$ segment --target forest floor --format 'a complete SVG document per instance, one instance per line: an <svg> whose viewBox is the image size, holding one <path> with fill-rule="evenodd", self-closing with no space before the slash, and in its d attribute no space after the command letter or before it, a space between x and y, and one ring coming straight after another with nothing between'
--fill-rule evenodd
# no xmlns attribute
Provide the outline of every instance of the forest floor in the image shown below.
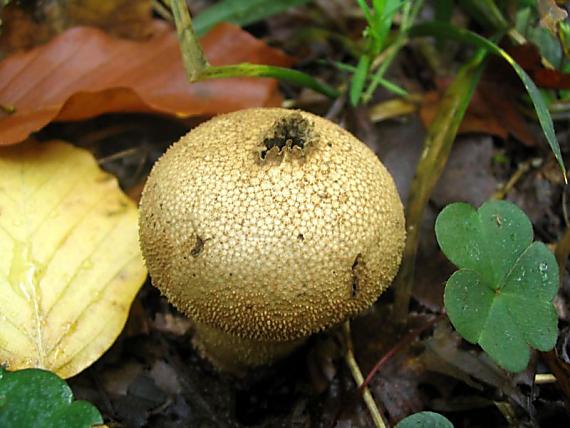
<svg viewBox="0 0 570 428"><path fill-rule="evenodd" d="M444 313L443 294L446 280L455 269L439 250L434 231L435 216L448 204L461 200L477 207L491 198L513 201L530 217L536 238L554 250L562 240L569 225L567 187L517 77L500 58L490 58L459 131L444 170L433 191L423 214L410 308L406 323L397 323L392 315L396 293L391 289L383 294L371 309L351 323L354 354L365 377L377 363L381 364L368 386L390 426L413 413L428 409L445 415L457 427L570 427L569 396L562 391L570 386L570 281L564 269L560 289L554 303L559 315L559 337L554 351L533 353L527 370L513 375L499 367L480 348L461 339ZM362 395L343 359L343 336L337 328L313 336L301 348L273 366L256 369L238 378L218 372L191 347L193 323L169 304L148 278L133 302L126 327L111 348L89 368L68 380L76 397L95 403L109 427L307 427L340 428L373 426ZM350 49L358 49L365 22L354 1L338 0L333 2L315 1L244 26L244 30L290 57L296 68L341 89L342 94L334 100L290 83L280 82L276 92L257 104L273 105L277 102L324 116L346 128L373 150L392 174L405 205L429 129L447 87L474 50L450 41L438 45L432 39L412 39L398 52L385 76L409 95L401 98L381 86L367 102L352 106L346 89L352 72L335 68L334 63L354 63ZM239 92L221 94L207 113L177 117L174 105L170 113L113 112L72 121L54 121L34 134L38 140L62 139L92 151L103 169L118 177L122 189L137 202L151 167L170 144L215 113L234 109L223 104L225 98L239 107ZM560 94L567 86L550 88L556 135L567 166L570 152L570 100ZM51 40L55 33L44 13L27 31L45 39L34 41L15 30L0 40L6 58L14 51ZM119 27L135 40L146 40L145 24L135 20L98 26L115 37ZM453 23L483 32L477 20L464 10L453 9ZM430 20L434 13L433 2L426 2L417 22ZM189 1L191 11L197 16L213 2ZM522 61L532 55L525 50L518 58Z"/></svg>

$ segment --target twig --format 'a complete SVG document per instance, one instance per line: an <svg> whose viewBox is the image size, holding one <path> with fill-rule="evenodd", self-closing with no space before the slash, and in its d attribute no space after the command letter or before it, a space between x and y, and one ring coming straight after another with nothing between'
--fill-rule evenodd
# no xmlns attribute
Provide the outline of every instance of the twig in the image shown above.
<svg viewBox="0 0 570 428"><path fill-rule="evenodd" d="M523 177L526 172L530 170L533 161L532 160L525 162L520 164L515 172L503 186L495 192L493 194L491 198L494 199L500 200L504 199L507 194L511 191L519 180Z"/></svg>
<svg viewBox="0 0 570 428"><path fill-rule="evenodd" d="M169 8L162 4L163 3L159 0L152 0L152 7L154 11L164 19L169 22L174 22L174 18L170 12Z"/></svg>
<svg viewBox="0 0 570 428"><path fill-rule="evenodd" d="M346 105L347 97L347 93L345 92L335 100L332 104L324 117L332 122L337 121L338 116L339 116Z"/></svg>
<svg viewBox="0 0 570 428"><path fill-rule="evenodd" d="M134 147L126 149L98 159L97 158L97 162L99 165L103 165L110 162L120 159L132 156L140 151L140 147Z"/></svg>
<svg viewBox="0 0 570 428"><path fill-rule="evenodd" d="M422 326L412 331L405 336L393 347L379 359L375 365L370 371L364 381L360 386L361 389L366 388L379 370L395 355L401 351L410 344L421 334L426 330L432 327L436 323L446 317L446 314L440 314Z"/></svg>
<svg viewBox="0 0 570 428"><path fill-rule="evenodd" d="M348 366L357 385L358 386L362 385L364 380L360 369L354 355L350 329L350 322L346 321L343 325L343 331L345 339L346 350L345 355L345 361ZM385 428L387 427L373 398L367 386L364 386L361 390L364 402L367 406L374 424L375 428Z"/></svg>
<svg viewBox="0 0 570 428"><path fill-rule="evenodd" d="M570 380L569 373L565 369L556 355L554 350L547 352L540 352L540 354L554 376L557 380L557 384L560 388L564 394L564 398L567 409L570 409Z"/></svg>
<svg viewBox="0 0 570 428"><path fill-rule="evenodd" d="M534 378L534 383L537 384L548 384L553 383L557 381L555 376L549 373L545 373L547 374L536 374Z"/></svg>

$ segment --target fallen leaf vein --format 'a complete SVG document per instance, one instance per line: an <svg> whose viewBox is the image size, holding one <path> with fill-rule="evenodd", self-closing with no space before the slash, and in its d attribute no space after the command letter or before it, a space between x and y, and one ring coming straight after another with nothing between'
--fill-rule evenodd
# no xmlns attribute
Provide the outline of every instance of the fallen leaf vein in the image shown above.
<svg viewBox="0 0 570 428"><path fill-rule="evenodd" d="M109 235L111 235L120 223L121 218L118 218L113 225L107 232L103 234L101 238L93 248L91 252L84 257L71 277L67 282L62 290L54 301L54 303L51 307L47 308L45 315L45 319L48 319L53 309L56 305L56 303L60 301L67 292L70 286L75 280L78 274L81 270L80 266L94 254L106 240Z"/></svg>
<svg viewBox="0 0 570 428"><path fill-rule="evenodd" d="M110 279L100 290L96 298L89 301L88 303L75 318L72 324L75 325L80 322L81 319L87 310L94 305L98 303L102 300L108 287L121 272L124 268L133 262L139 255L134 255L118 268L115 273ZM62 366L68 364L69 361L73 360L74 357L82 352L92 342L86 341L83 347L75 353L70 356L67 361L63 362L56 370ZM58 340L48 351L47 355L51 355L51 354L61 343L70 334L66 333L61 336ZM100 334L98 333L103 330L104 328L92 336L96 337ZM106 323L101 323L104 325Z"/></svg>

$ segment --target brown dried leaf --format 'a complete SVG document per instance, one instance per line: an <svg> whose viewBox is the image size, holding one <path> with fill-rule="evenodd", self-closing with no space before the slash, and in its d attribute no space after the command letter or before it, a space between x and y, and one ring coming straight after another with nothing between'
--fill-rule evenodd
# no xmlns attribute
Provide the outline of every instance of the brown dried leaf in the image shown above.
<svg viewBox="0 0 570 428"><path fill-rule="evenodd" d="M557 32L557 24L561 21L563 21L567 18L568 14L565 10L559 7L554 0L539 0L537 6L538 4L538 10L541 17L540 24L546 28L554 34L558 33Z"/></svg>
<svg viewBox="0 0 570 428"><path fill-rule="evenodd" d="M507 51L522 68L530 75L532 79L539 88L552 89L570 89L570 73L568 73L545 67L538 46L531 43L509 47Z"/></svg>
<svg viewBox="0 0 570 428"><path fill-rule="evenodd" d="M419 411L425 406L424 397L419 387L419 383L423 380L425 369L417 360L417 340L421 331L425 331L433 325L433 317L411 313L405 326L398 324L387 307L380 311L370 312L352 322L352 330L355 354L365 378L373 367L381 362L381 367L372 379L369 385L371 391L383 408L389 415L391 422L397 421L409 414Z"/></svg>
<svg viewBox="0 0 570 428"><path fill-rule="evenodd" d="M511 87L504 88L490 81L482 81L475 91L465 116L458 130L458 134L479 133L486 133L505 140L510 134L527 146L535 146L537 142L521 112L517 109L516 102L517 92ZM447 81L438 82L438 89L427 93L424 97L419 116L426 127L432 122L448 83Z"/></svg>
<svg viewBox="0 0 570 428"><path fill-rule="evenodd" d="M2 23L0 34L0 57L3 57L9 53L19 50L29 49L39 44L46 42L56 34L56 29L46 23L44 19L39 19L14 4L11 4L1 10L0 16Z"/></svg>
<svg viewBox="0 0 570 428"><path fill-rule="evenodd" d="M100 28L111 35L135 39L141 39L149 37L153 32L152 17L152 0L108 0L104 1L94 0L68 0L63 2L58 0L44 0L35 2L33 6L24 6L19 2L14 2L2 9L0 15L3 25L0 35L0 51L5 54L24 49L28 49L46 42L52 37L71 27L80 26L91 26Z"/></svg>
<svg viewBox="0 0 570 428"><path fill-rule="evenodd" d="M96 29L81 27L68 30L47 44L22 54L16 54L0 62L0 106L16 109L14 113L0 116L0 145L14 144L21 141L53 120L79 120L110 112L159 112L185 117L193 115L211 115L250 107L279 104L280 96L277 91L277 82L271 79L239 78L213 80L189 84L185 76L175 32L160 24L158 33L148 41L138 42L113 38ZM220 65L248 62L288 66L293 60L281 52L266 45L232 24L219 24L200 41L211 64Z"/></svg>
<svg viewBox="0 0 570 428"><path fill-rule="evenodd" d="M58 2L67 21L67 26L95 26L103 30L112 35L136 39L148 37L152 31L152 4L151 0L113 0L109 1L91 0L68 0L64 2Z"/></svg>
<svg viewBox="0 0 570 428"><path fill-rule="evenodd" d="M504 139L508 138L508 132L500 123L493 111L489 111L488 107L483 101L480 92L476 90L463 120L458 130L458 134L479 133L486 133ZM420 110L420 116L425 126L428 127L435 117L447 85L447 81L441 85L438 85L438 89L427 93L424 97Z"/></svg>
<svg viewBox="0 0 570 428"><path fill-rule="evenodd" d="M461 345L462 341L456 332L452 330L450 325L446 319L436 325L433 336L424 341L425 350L418 359L430 370L456 379L476 389L483 389L483 383L494 387L525 409L528 405L525 397L516 385L517 380L496 365L486 354L462 349ZM519 380L523 380L525 375L520 375Z"/></svg>

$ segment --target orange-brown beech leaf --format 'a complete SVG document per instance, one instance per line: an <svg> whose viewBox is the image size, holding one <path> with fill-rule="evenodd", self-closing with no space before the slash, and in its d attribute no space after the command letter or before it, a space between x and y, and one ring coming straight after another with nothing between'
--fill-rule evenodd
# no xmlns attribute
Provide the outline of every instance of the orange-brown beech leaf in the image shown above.
<svg viewBox="0 0 570 428"><path fill-rule="evenodd" d="M539 88L552 89L559 90L563 89L567 90L570 89L570 73L567 73L544 67L538 47L531 43L525 43L527 44L508 47L507 51L524 70L530 75L532 79Z"/></svg>
<svg viewBox="0 0 570 428"><path fill-rule="evenodd" d="M516 107L517 92L512 88L505 88L486 80L480 82L473 96L464 118L458 130L458 134L477 133L483 133L506 139L510 135L527 146L535 146L537 142L535 137L521 112ZM420 116L426 128L432 122L444 92L450 82L444 81L439 81L437 90L428 92L424 97L420 110Z"/></svg>
<svg viewBox="0 0 570 428"><path fill-rule="evenodd" d="M280 100L276 80L260 78L239 78L212 80L190 84L186 79L175 32L160 25L160 31L148 41L140 42L114 38L95 28L80 27L67 30L47 44L24 53L11 56L0 62L0 126L0 145L18 143L53 120L79 120L110 112L158 112L185 117L193 115L211 115L254 106L277 105ZM280 51L268 46L234 25L221 23L200 40L208 59L212 65L224 65L245 62L286 66L291 65L292 59Z"/></svg>

